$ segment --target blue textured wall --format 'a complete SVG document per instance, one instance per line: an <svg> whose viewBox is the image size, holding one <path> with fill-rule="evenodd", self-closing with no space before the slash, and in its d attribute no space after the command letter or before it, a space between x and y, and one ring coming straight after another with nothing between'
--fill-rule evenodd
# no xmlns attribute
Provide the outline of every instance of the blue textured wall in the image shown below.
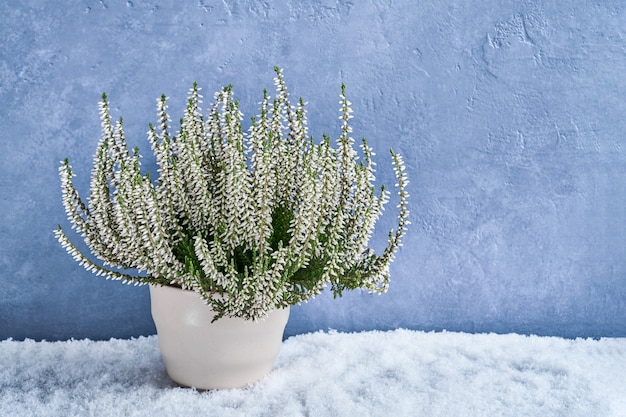
<svg viewBox="0 0 626 417"><path fill-rule="evenodd" d="M129 287L92 276L73 263L51 236L58 222L68 226L61 206L57 162L68 155L78 174L77 183L86 195L91 160L99 135L97 104L102 90L109 94L115 116L124 116L129 141L149 152L144 133L154 114L155 98L166 92L174 118L181 116L186 90L197 80L207 95L232 82L246 114L253 114L264 87L272 88L273 65L283 66L292 93L309 100L311 134L336 133L339 85L345 81L355 112L355 137L366 136L377 151L381 182L393 183L387 151L390 146L405 155L411 182L413 226L393 268L391 290L383 297L356 292L336 301L327 294L293 309L287 334L331 328L346 330L406 328L532 333L571 336L626 336L626 9L622 1L559 1L438 1L333 0L256 2L251 0L157 1L28 1L0 4L0 337L48 339L125 337L153 333L147 287ZM382 246L392 221L383 221L373 243Z"/></svg>

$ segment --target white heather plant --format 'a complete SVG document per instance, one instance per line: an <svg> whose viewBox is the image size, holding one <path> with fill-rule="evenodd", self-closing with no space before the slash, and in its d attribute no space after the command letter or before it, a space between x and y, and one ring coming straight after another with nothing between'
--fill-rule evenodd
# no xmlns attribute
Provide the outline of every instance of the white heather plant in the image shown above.
<svg viewBox="0 0 626 417"><path fill-rule="evenodd" d="M150 125L148 136L158 167L158 179L141 172L139 150L128 151L121 120L112 123L107 98L104 93L100 107L102 134L94 159L88 202L84 203L72 182L73 170L67 158L60 167L64 207L70 221L102 265L97 264L81 253L59 226L55 236L66 250L85 268L99 275L131 282L178 286L198 292L217 313L216 319L225 316L255 320L264 317L270 310L299 303L320 293L328 283L336 297L344 291L361 288L380 293L388 290L389 266L408 226L407 181L401 156L391 150L399 196L397 228L389 233L388 244L380 256L366 246L388 199L388 193L383 186L378 194L375 190L373 151L363 139L361 160L355 150L349 122L352 111L343 86L341 92L341 132L334 148L328 135L318 144L308 135L305 102L291 105L281 70L276 68L276 96L271 102L266 90L260 106L260 115L252 120L248 133L244 134L241 122L243 117L230 85L215 94L215 100L206 116L202 116L200 89L194 83L178 133L172 135L165 96L157 100L159 126Z"/></svg>

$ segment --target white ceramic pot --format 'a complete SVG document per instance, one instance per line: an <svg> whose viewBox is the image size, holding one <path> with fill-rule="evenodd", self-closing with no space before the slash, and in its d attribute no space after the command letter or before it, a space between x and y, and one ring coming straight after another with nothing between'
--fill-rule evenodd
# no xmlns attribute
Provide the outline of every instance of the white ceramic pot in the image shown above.
<svg viewBox="0 0 626 417"><path fill-rule="evenodd" d="M199 389L221 389L242 387L257 381L270 372L281 347L283 334L289 315L289 308L272 311L265 320L254 322L236 318L224 317L211 324L215 313L201 298L197 293L173 287L150 285L151 305L152 316L157 329L159 347L169 375L178 384Z"/></svg>

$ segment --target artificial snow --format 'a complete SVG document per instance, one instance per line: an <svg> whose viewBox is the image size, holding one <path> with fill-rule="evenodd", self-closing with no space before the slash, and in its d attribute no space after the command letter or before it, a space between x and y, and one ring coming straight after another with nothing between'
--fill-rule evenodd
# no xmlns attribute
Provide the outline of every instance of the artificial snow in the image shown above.
<svg viewBox="0 0 626 417"><path fill-rule="evenodd" d="M178 387L168 378L158 350L156 335L132 340L45 342L7 340L0 342L0 416L316 416L383 416L456 416L558 416L577 417L626 416L626 338L590 339L571 340L553 337L510 335L420 332L399 329L394 331L353 333L321 332L291 337L284 342L272 373L256 384L242 389L200 392L193 389Z"/></svg>

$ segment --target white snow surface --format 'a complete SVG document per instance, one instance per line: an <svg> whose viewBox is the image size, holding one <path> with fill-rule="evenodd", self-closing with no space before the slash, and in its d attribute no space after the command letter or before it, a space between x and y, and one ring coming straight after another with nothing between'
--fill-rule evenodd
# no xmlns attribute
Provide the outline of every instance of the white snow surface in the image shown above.
<svg viewBox="0 0 626 417"><path fill-rule="evenodd" d="M626 416L626 338L588 339L574 340L550 337L442 332L432 333L399 329L385 332L375 331L357 333L319 332L291 337L284 342L272 373L256 384L242 389L200 392L193 389L177 387L167 376L154 336L126 340L114 339L107 341L75 340L62 342L0 341L0 416L333 416L429 416L533 416L560 416L575 417Z"/></svg>

